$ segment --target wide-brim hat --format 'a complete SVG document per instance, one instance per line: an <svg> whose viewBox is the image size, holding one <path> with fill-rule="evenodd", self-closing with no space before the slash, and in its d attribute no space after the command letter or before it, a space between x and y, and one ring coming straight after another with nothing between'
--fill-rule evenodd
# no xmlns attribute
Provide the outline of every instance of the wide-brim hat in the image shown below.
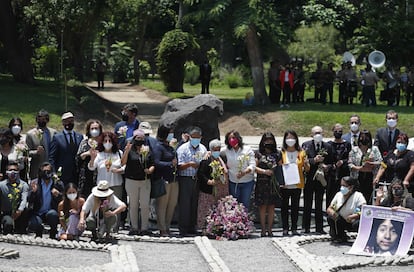
<svg viewBox="0 0 414 272"><path fill-rule="evenodd" d="M64 120L70 118L74 118L74 116L72 112L66 112L62 114L61 119L62 120Z"/></svg>
<svg viewBox="0 0 414 272"><path fill-rule="evenodd" d="M149 122L141 122L139 125L139 130L140 128L143 132L144 131L145 134L151 134L153 133L152 128Z"/></svg>
<svg viewBox="0 0 414 272"><path fill-rule="evenodd" d="M115 192L109 188L109 186L108 181L104 180L100 180L102 181L99 181L98 185L92 188L92 194L97 197L107 197L113 194Z"/></svg>

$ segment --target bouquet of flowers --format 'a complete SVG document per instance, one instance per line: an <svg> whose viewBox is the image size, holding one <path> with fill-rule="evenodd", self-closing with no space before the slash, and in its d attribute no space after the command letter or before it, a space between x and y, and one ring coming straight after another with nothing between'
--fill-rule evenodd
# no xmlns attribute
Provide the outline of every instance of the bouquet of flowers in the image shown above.
<svg viewBox="0 0 414 272"><path fill-rule="evenodd" d="M366 162L372 162L374 159L374 155L371 149L369 148L366 153L365 155L364 153L362 160L362 164L364 164Z"/></svg>
<svg viewBox="0 0 414 272"><path fill-rule="evenodd" d="M176 138L172 138L169 143L169 147L170 146L173 148L174 152L175 155L176 153L176 151L178 146L178 142ZM177 166L175 166L173 171L174 179L173 181L175 182L176 174L177 170Z"/></svg>
<svg viewBox="0 0 414 272"><path fill-rule="evenodd" d="M98 145L97 141L91 138L89 139L88 140L88 144L92 149L96 149Z"/></svg>
<svg viewBox="0 0 414 272"><path fill-rule="evenodd" d="M327 182L325 178L325 174L323 169L322 167L322 163L319 163L318 168L313 178L314 180L318 180L324 188L325 187L327 186ZM327 150L325 148L322 148L318 151L317 155L319 155L323 157L326 157L328 154Z"/></svg>
<svg viewBox="0 0 414 272"><path fill-rule="evenodd" d="M204 154L204 153L200 151L197 151L193 156L194 160L198 163L201 162L202 158L203 160Z"/></svg>
<svg viewBox="0 0 414 272"><path fill-rule="evenodd" d="M214 207L206 218L207 225L206 226L206 231L208 236L218 240L223 239L236 240L240 238L248 238L248 236L253 230L253 222L249 219L248 214L244 208L243 204L237 202L237 200L231 196L227 196L218 201L218 205Z"/></svg>
<svg viewBox="0 0 414 272"><path fill-rule="evenodd" d="M224 173L224 169L221 164L220 161L216 160L213 160L209 165L212 169L211 175L212 179L216 181L216 182L220 182L223 184L225 184ZM216 196L217 194L217 189L214 185L213 190L213 195Z"/></svg>
<svg viewBox="0 0 414 272"><path fill-rule="evenodd" d="M145 145L143 145L140 150L140 152L142 155L142 160L144 169L147 168L147 164L148 156L150 150L149 146ZM147 174L145 174L145 178L147 178Z"/></svg>
<svg viewBox="0 0 414 272"><path fill-rule="evenodd" d="M43 134L43 130L39 128L34 131L34 135L38 138L39 142L42 142Z"/></svg>
<svg viewBox="0 0 414 272"><path fill-rule="evenodd" d="M13 183L12 185L11 183L12 188L10 191L10 193L8 195L8 199L10 200L12 209L12 213L13 215L16 211L20 203L21 198L20 194L21 190L21 185L18 186L17 183Z"/></svg>
<svg viewBox="0 0 414 272"><path fill-rule="evenodd" d="M55 173L52 177L52 178L55 183L60 180L60 178L62 175L62 167L59 167L57 171L57 173Z"/></svg>
<svg viewBox="0 0 414 272"><path fill-rule="evenodd" d="M20 142L15 145L16 151L17 153L22 155L23 157L28 151L28 146L24 143Z"/></svg>
<svg viewBox="0 0 414 272"><path fill-rule="evenodd" d="M119 134L119 137L124 137L125 139L128 128L127 126L123 126L122 127L121 126L117 132L118 136Z"/></svg>
<svg viewBox="0 0 414 272"><path fill-rule="evenodd" d="M105 166L108 173L112 165L112 158L110 157L105 161Z"/></svg>
<svg viewBox="0 0 414 272"><path fill-rule="evenodd" d="M249 161L249 155L247 154L243 154L241 155L237 158L238 164L238 172L242 172L244 168L246 168Z"/></svg>

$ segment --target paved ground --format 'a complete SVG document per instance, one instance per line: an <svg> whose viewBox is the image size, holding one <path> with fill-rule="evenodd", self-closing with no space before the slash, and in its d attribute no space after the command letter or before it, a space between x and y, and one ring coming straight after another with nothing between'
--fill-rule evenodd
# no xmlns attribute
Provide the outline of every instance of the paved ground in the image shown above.
<svg viewBox="0 0 414 272"><path fill-rule="evenodd" d="M250 239L234 241L225 241L207 240L210 254L206 254L199 243L172 239L166 240L150 237L137 241L133 241L122 231L116 243L116 250L109 251L94 251L90 249L89 243L83 243L81 249L66 249L48 246L46 241L37 241L42 247L27 244L19 245L11 242L5 238L0 237L0 271L85 271L117 271L163 271L167 272L182 271L270 271L337 271L340 267L348 269L355 267L352 271L412 271L413 266L398 266L382 265L381 260L377 261L379 266L358 267L360 263L369 261L369 257L351 257L345 254L350 248L352 244L342 245L336 245L329 242L326 236L319 236L313 235L283 238L280 229L275 229L276 238L260 238L258 229ZM162 97L158 100L151 99L142 91L135 91L127 85L116 85L108 83L103 91L93 90L98 95L121 106L126 103L137 103L140 108L140 119L150 121L155 128L164 108ZM1 253L5 249L18 249L21 258L13 259L1 259ZM258 137L244 136L245 142L256 146L259 141ZM82 237L82 241L88 241L88 237ZM108 262L113 266L102 266ZM277 138L278 143L282 142L281 138Z"/></svg>

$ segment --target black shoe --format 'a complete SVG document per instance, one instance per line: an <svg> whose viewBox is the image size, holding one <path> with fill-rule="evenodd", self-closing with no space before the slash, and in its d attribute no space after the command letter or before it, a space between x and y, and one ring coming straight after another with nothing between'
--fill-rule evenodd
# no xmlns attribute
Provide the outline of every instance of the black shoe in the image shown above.
<svg viewBox="0 0 414 272"><path fill-rule="evenodd" d="M130 230L128 234L130 236L138 235L141 233L137 230Z"/></svg>
<svg viewBox="0 0 414 272"><path fill-rule="evenodd" d="M296 230L292 230L292 235L295 236L299 235L298 231Z"/></svg>
<svg viewBox="0 0 414 272"><path fill-rule="evenodd" d="M140 233L141 236L148 235L148 236L152 236L153 234L151 231L147 230L142 230Z"/></svg>
<svg viewBox="0 0 414 272"><path fill-rule="evenodd" d="M309 234L310 232L310 230L308 229L304 229L306 230L302 233Z"/></svg>
<svg viewBox="0 0 414 272"><path fill-rule="evenodd" d="M288 236L289 234L288 235L288 230L283 230L282 236L283 235L284 236Z"/></svg>
<svg viewBox="0 0 414 272"><path fill-rule="evenodd" d="M321 231L316 231L316 235L317 234L323 235L328 233L323 230L319 230Z"/></svg>

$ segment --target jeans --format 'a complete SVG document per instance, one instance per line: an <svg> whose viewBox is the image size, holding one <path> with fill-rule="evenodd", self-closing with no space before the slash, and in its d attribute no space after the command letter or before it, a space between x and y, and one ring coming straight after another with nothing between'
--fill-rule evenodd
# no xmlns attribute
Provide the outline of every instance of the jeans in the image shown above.
<svg viewBox="0 0 414 272"><path fill-rule="evenodd" d="M59 222L59 219L58 214L56 210L50 209L47 213L40 216L41 215L36 215L36 214L31 217L29 221L29 229L35 231L36 235L36 236L41 237L43 232L44 227L43 227L42 223L45 221L50 227L50 238L56 238L57 230L57 226Z"/></svg>
<svg viewBox="0 0 414 272"><path fill-rule="evenodd" d="M250 200L254 185L254 180L251 181L246 183L235 183L230 181L229 184L229 193L238 200L238 202L243 204L247 211L249 208L250 204Z"/></svg>

